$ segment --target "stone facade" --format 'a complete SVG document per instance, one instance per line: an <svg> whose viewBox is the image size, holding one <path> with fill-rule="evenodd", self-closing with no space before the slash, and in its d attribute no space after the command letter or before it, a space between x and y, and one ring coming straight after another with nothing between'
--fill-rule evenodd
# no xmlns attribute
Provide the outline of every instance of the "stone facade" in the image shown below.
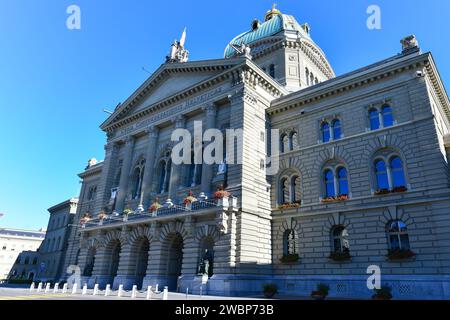
<svg viewBox="0 0 450 320"><path fill-rule="evenodd" d="M170 60L154 72L100 127L107 133L104 162L91 161L80 177L83 183L75 221L84 221L70 228L69 245L64 266L80 266L83 281L102 286L169 286L170 290L197 292L225 295L260 294L264 283L277 283L281 294L308 295L318 282L330 283L332 297L368 297L373 293L366 287L367 267L374 265L381 267L383 283L393 286L394 296L402 298L448 298L450 269L450 199L448 158L450 150L449 102L431 54L421 53L416 41L403 41L403 53L336 78L322 50L311 39L308 24L301 25L293 18L274 9L268 12L265 23L254 22L249 32L234 39L225 51L225 59L190 62ZM175 129L187 129L193 136L198 128L196 121L202 122L202 129L242 129L241 139L226 138L226 146L236 148L240 165L227 158L227 165L212 164L194 165L172 163L172 134ZM214 192L221 184L232 196L214 200ZM200 200L188 206L182 202L190 190ZM156 197L165 206L156 211L147 212ZM278 158L280 169L274 174L272 168ZM274 129L280 132L280 149L278 143ZM270 155L272 167L266 161Z"/></svg>
<svg viewBox="0 0 450 320"><path fill-rule="evenodd" d="M73 222L77 210L78 198L73 198L56 205L48 209L50 215L45 238L39 249L39 269L35 279L44 282L49 281L51 282L60 279L65 272L63 266L68 246L69 227Z"/></svg>

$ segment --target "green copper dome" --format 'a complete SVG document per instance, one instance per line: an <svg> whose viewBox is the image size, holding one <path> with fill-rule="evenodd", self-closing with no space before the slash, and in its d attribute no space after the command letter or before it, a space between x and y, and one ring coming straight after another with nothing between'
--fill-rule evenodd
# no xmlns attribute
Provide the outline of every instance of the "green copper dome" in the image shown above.
<svg viewBox="0 0 450 320"><path fill-rule="evenodd" d="M305 31L298 23L293 16L291 16L279 13L272 13L266 21L261 24L256 21L253 24L253 30L248 31L241 34L234 38L226 48L225 50L224 57L228 58L232 57L236 53L231 44L240 47L242 44L249 45L264 38L270 37L279 34L281 34L285 31L297 31L301 33L304 37L310 37Z"/></svg>

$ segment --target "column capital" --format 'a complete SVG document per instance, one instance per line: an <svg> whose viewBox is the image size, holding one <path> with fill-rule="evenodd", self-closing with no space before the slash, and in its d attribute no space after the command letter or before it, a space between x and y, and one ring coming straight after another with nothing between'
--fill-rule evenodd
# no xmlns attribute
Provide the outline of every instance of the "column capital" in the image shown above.
<svg viewBox="0 0 450 320"><path fill-rule="evenodd" d="M182 115L178 115L174 117L171 120L172 123L175 124L175 128L184 128L186 120L186 117Z"/></svg>
<svg viewBox="0 0 450 320"><path fill-rule="evenodd" d="M158 137L159 132L159 128L156 126L149 126L146 131L146 132L149 136L150 138L154 138Z"/></svg>
<svg viewBox="0 0 450 320"><path fill-rule="evenodd" d="M131 135L126 137L123 140L126 145L132 145L135 141L135 137Z"/></svg>
<svg viewBox="0 0 450 320"><path fill-rule="evenodd" d="M228 95L228 97L229 101L233 104L241 101L253 104L257 104L257 99L252 91L245 87L235 91Z"/></svg>
<svg viewBox="0 0 450 320"><path fill-rule="evenodd" d="M215 116L217 112L217 108L215 104L216 103L208 103L202 107L202 109L206 114L208 116Z"/></svg>

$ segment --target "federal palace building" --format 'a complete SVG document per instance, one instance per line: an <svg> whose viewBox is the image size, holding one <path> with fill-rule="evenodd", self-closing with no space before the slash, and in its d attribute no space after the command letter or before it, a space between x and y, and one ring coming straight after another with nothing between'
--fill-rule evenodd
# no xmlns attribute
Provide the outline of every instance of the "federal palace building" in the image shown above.
<svg viewBox="0 0 450 320"><path fill-rule="evenodd" d="M185 45L186 33L173 43L165 62L100 125L107 137L103 161L91 160L80 176L82 183L74 224L70 227L63 267L79 266L82 282L90 286L132 287L167 286L173 291L229 296L261 295L263 284L276 284L282 296L308 296L320 282L330 285L330 297L368 298L374 293L367 286L368 268L379 268L382 284L391 286L394 298L450 299L450 103L431 52L423 53L415 36L407 36L399 42L399 51L386 59L337 77L324 53L311 37L309 25L272 7L261 20L254 20L246 31L227 43L223 59L190 61ZM223 134L224 150L234 146L237 161L224 156L221 162L175 162L172 152L178 142L171 137L175 129L186 129L194 135L200 122L202 132L212 129ZM193 140L194 150L187 158L200 159L210 143L204 136L202 141ZM233 137L226 134L233 129L242 133ZM71 275L63 273L61 282Z"/></svg>

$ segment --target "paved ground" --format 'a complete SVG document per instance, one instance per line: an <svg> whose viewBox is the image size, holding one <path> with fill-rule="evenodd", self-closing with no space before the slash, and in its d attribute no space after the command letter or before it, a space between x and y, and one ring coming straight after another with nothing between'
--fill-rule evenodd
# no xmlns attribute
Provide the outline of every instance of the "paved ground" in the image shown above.
<svg viewBox="0 0 450 320"><path fill-rule="evenodd" d="M99 290L99 294L93 297L93 290L88 290L86 295L82 295L79 289L77 294L73 294L69 293L63 294L61 289L55 294L51 289L49 293L42 292L44 291L38 293L36 289L34 291L30 292L29 288L19 287L14 288L8 287L0 287L0 300L131 300L131 291L125 291L123 297L118 297L118 291L111 291L111 295L105 298L105 291ZM168 296L168 300L224 300L222 299L231 300L242 300L242 298L236 298L209 296L188 295L179 293L173 293L169 292ZM138 292L136 300L146 300L147 292ZM162 300L162 292L160 293L152 293L151 300ZM256 298L244 298L248 300L258 299Z"/></svg>

